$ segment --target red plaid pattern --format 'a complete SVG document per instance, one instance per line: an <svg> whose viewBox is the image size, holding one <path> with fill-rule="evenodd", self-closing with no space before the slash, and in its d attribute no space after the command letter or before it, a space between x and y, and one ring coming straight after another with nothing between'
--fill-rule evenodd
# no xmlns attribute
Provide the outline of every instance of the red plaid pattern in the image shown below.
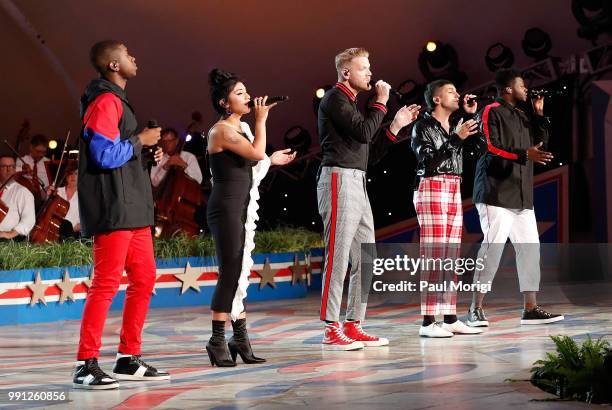
<svg viewBox="0 0 612 410"><path fill-rule="evenodd" d="M443 260L447 258L455 259L459 256L463 222L462 204L460 189L461 177L441 175L439 176L421 178L418 190L414 193L414 203L420 228L421 256L427 259L431 258ZM444 271L438 264L421 270L421 279L431 285L443 286L446 282L446 290L440 289L433 291L426 290L421 291L421 315L451 315L456 314L456 292L449 290L450 282L458 280L456 274L451 271Z"/></svg>

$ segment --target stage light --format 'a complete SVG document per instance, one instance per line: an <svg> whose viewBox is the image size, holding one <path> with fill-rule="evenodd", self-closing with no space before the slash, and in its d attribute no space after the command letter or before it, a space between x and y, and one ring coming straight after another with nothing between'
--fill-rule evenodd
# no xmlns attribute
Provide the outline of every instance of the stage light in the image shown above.
<svg viewBox="0 0 612 410"><path fill-rule="evenodd" d="M612 3L608 0L572 0L571 9L572 7L572 13L580 26L576 31L579 37L595 41L598 36L612 29Z"/></svg>
<svg viewBox="0 0 612 410"><path fill-rule="evenodd" d="M545 59L552 47L552 42L550 36L540 28L534 27L527 30L521 43L524 53L529 57L531 57L539 61Z"/></svg>
<svg viewBox="0 0 612 410"><path fill-rule="evenodd" d="M463 84L467 78L466 74L459 70L458 59L457 54L453 47L437 41L435 51L429 51L426 44L419 55L418 60L419 69L428 82L439 79L446 79L453 82L457 86Z"/></svg>
<svg viewBox="0 0 612 410"><path fill-rule="evenodd" d="M434 41L428 41L425 46L426 50L430 52L434 52L437 48L437 43Z"/></svg>
<svg viewBox="0 0 612 410"><path fill-rule="evenodd" d="M322 99L325 93L325 89L323 88L318 88L315 92L315 96L320 99Z"/></svg>
<svg viewBox="0 0 612 410"><path fill-rule="evenodd" d="M286 148L290 148L298 153L298 156L301 156L307 153L310 147L312 141L310 133L304 128L300 126L293 126L286 131L284 137L284 143Z"/></svg>
<svg viewBox="0 0 612 410"><path fill-rule="evenodd" d="M48 142L48 148L52 150L56 149L58 144L56 140L52 139Z"/></svg>
<svg viewBox="0 0 612 410"><path fill-rule="evenodd" d="M501 68L509 68L513 66L514 60L514 56L512 50L503 44L498 42L490 46L487 50L485 58L486 65L490 72L494 72Z"/></svg>
<svg viewBox="0 0 612 410"><path fill-rule="evenodd" d="M192 136L191 134L187 134L185 138L185 142L188 142L192 140Z"/></svg>

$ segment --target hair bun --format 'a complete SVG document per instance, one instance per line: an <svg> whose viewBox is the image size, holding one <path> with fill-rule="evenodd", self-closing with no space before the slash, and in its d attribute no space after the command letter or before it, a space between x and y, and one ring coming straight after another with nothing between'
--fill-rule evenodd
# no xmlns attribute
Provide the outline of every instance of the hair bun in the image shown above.
<svg viewBox="0 0 612 410"><path fill-rule="evenodd" d="M221 85L227 81L233 79L237 77L234 73L231 73L218 68L214 68L216 69L211 70L209 74L209 85L213 87L217 87Z"/></svg>

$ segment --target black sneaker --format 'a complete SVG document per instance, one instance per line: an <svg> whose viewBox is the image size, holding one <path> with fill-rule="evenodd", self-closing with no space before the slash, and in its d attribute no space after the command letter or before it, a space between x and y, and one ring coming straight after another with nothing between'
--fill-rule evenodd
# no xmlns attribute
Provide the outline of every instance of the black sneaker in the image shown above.
<svg viewBox="0 0 612 410"><path fill-rule="evenodd" d="M119 380L166 380L170 379L169 373L157 370L157 369L147 364L142 360L140 355L125 356L121 357L118 354L113 371L113 375Z"/></svg>
<svg viewBox="0 0 612 410"><path fill-rule="evenodd" d="M466 323L468 326L475 327L488 327L489 323L482 308L483 307L477 307L473 310L468 310L468 313Z"/></svg>
<svg viewBox="0 0 612 410"><path fill-rule="evenodd" d="M96 358L92 358L84 361L78 361L74 372L73 385L74 388L95 390L115 389L119 387L119 383L114 379L105 373L99 366Z"/></svg>
<svg viewBox="0 0 612 410"><path fill-rule="evenodd" d="M552 314L543 310L540 306L536 306L536 307L529 311L524 309L522 314L521 321L521 325L527 325L544 324L551 323L559 321L564 320L564 316L559 314Z"/></svg>

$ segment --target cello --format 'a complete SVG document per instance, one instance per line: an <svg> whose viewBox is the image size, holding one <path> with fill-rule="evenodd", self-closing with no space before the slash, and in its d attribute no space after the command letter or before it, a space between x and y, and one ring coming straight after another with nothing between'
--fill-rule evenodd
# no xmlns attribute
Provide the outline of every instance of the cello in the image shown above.
<svg viewBox="0 0 612 410"><path fill-rule="evenodd" d="M195 222L196 211L204 202L204 197L200 185L197 181L190 177L178 166L172 166L167 172L163 179L155 190L154 194L155 210L155 237L167 238L181 232L189 236L197 236L199 233L199 225ZM180 155L186 141L182 137L174 155Z"/></svg>
<svg viewBox="0 0 612 410"><path fill-rule="evenodd" d="M55 189L50 195L37 216L35 225L30 236L32 243L41 243L58 241L60 237L60 226L67 214L70 204L68 201L62 198L57 193ZM65 141L60 160L60 166L58 166L52 187L56 187L57 182L70 133L69 131Z"/></svg>

